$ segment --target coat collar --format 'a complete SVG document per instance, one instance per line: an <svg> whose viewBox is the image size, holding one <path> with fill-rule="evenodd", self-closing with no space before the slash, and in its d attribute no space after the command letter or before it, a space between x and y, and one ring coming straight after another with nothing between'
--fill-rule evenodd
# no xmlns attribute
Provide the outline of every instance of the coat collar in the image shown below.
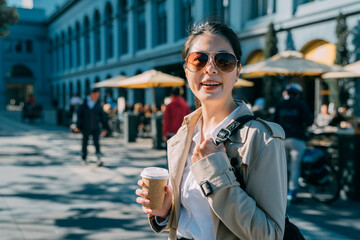
<svg viewBox="0 0 360 240"><path fill-rule="evenodd" d="M179 184L181 179L189 149L191 145L192 139L196 124L202 113L202 109L201 107L196 110L185 117L182 125L175 136L171 138L168 142L168 157L172 161L169 161L169 166L170 174L175 182L176 186ZM237 105L242 106L236 111L235 119L241 116L246 115L253 115L251 111L247 106L244 101L236 101ZM242 141L245 141L245 137L246 136L242 137ZM235 121L233 119L231 122Z"/></svg>

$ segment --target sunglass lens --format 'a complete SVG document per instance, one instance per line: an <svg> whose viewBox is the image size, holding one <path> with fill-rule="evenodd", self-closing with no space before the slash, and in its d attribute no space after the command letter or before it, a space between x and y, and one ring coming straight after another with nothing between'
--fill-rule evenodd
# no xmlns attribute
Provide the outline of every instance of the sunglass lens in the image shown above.
<svg viewBox="0 0 360 240"><path fill-rule="evenodd" d="M214 59L215 63L219 70L220 70L224 72L229 72L233 71L236 65L236 57L233 55L229 53L219 53L215 55Z"/></svg>
<svg viewBox="0 0 360 240"><path fill-rule="evenodd" d="M187 60L187 68L191 71L195 72L199 71L204 68L208 61L208 55L204 53L198 52L194 52L190 54L189 53Z"/></svg>

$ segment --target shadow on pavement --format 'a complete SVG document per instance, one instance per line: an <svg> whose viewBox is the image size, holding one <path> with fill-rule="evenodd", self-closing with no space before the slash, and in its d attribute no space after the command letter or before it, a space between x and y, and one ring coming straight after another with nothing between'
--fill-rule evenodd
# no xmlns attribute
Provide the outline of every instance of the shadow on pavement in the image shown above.
<svg viewBox="0 0 360 240"><path fill-rule="evenodd" d="M310 198L304 198L301 203L295 204L288 207L288 212L289 216L296 216L296 218L305 219L309 219L322 229L327 229L332 231L338 233L351 239L359 239L360 234L360 230L359 215L360 211L359 207L360 205L358 202L339 200L329 205L317 202Z"/></svg>

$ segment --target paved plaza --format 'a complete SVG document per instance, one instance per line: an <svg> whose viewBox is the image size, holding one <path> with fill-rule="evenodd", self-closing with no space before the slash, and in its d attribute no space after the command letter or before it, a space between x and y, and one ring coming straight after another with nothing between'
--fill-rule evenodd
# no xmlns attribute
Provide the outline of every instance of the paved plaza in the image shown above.
<svg viewBox="0 0 360 240"><path fill-rule="evenodd" d="M79 156L81 135L71 133L68 128L38 123L31 124L19 122L19 113L13 112L0 112L0 240L21 240L90 239L94 240L137 239L141 240L154 239L167 239L167 234L155 234L149 228L146 217L141 208L135 201L136 197L134 193L137 187L136 183L139 178L140 171L145 167L154 166L166 167L165 151L152 149L151 139L139 139L134 143L124 144L121 137L101 138L105 167L96 167L94 149L90 144L89 165L83 166ZM307 239L359 239L360 233L360 202L346 200L340 200L330 205L316 203L304 192L301 204L290 206L288 212L291 218L301 229Z"/></svg>

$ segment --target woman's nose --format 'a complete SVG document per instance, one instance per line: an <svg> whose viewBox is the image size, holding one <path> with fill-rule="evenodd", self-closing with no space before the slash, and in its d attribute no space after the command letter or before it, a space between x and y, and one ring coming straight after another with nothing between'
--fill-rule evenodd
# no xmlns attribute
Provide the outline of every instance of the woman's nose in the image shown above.
<svg viewBox="0 0 360 240"><path fill-rule="evenodd" d="M216 74L218 70L217 69L215 64L214 59L212 56L205 67L205 71L207 74L212 73L212 74Z"/></svg>

